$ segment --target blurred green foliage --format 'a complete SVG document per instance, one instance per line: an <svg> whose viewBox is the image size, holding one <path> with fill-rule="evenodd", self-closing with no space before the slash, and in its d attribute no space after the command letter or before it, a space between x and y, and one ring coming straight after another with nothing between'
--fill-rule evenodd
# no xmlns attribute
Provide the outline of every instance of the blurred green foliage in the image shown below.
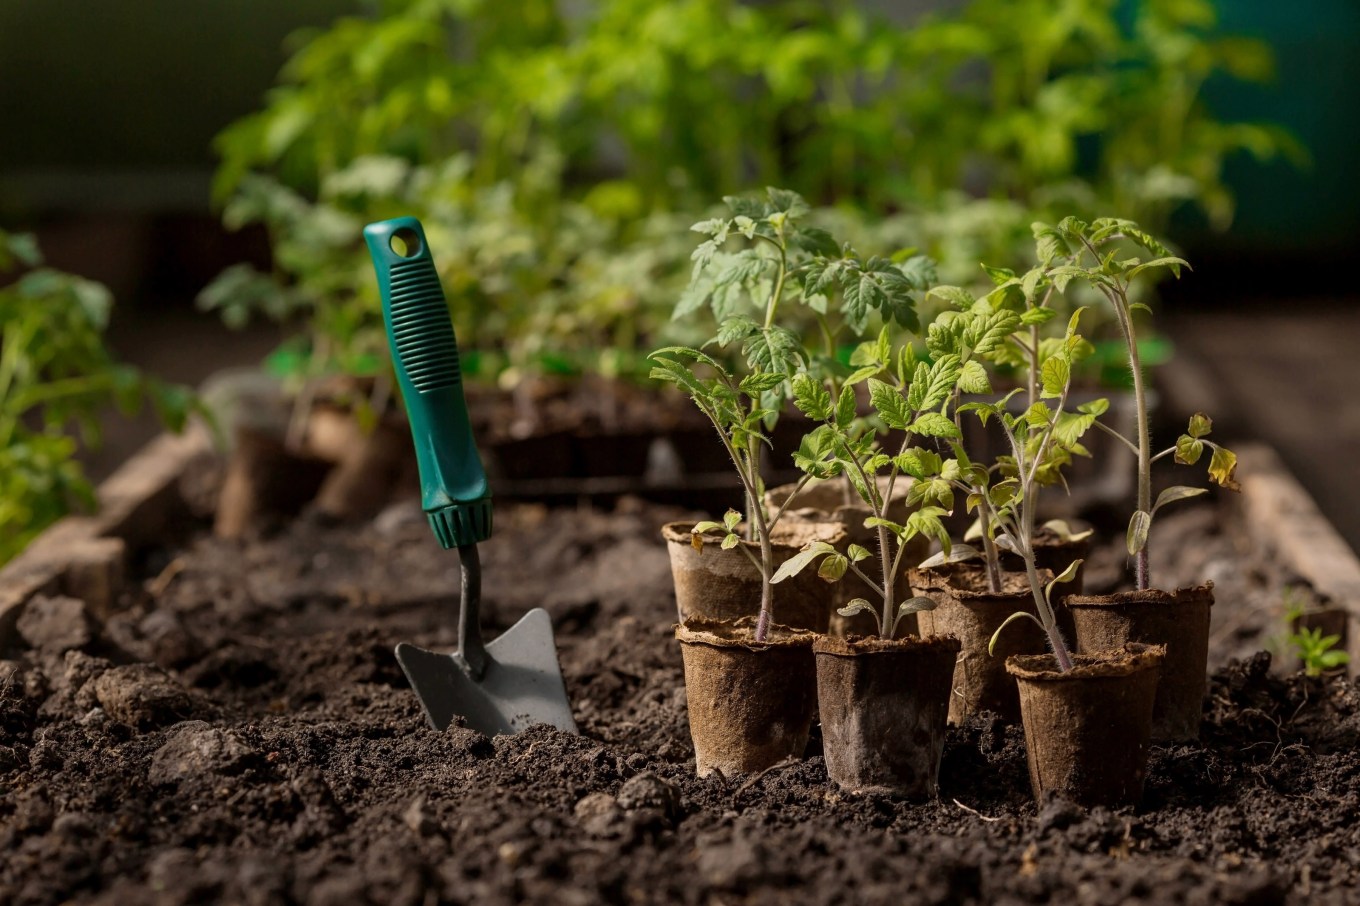
<svg viewBox="0 0 1360 906"><path fill-rule="evenodd" d="M943 281L977 283L977 260L1027 262L1032 219L1113 209L1160 231L1173 208L1193 204L1222 226L1232 217L1232 197L1220 178L1225 159L1242 150L1260 158L1298 151L1286 134L1267 125L1217 122L1199 99L1209 76L1259 80L1271 76L1271 51L1259 42L1215 34L1214 5L1206 0L981 0L904 25L876 19L849 2L830 0L753 4L727 0L599 0L573 16L552 0L382 0L369 18L350 18L303 37L264 108L222 132L216 192L229 227L263 222L274 244L274 273L231 269L203 294L202 303L237 324L255 313L306 324L309 372L379 369L383 353L378 298L358 234L364 222L410 213L424 221L459 328L487 366L512 381L527 370L559 368L633 374L644 367L636 349L696 339L667 318L687 279L692 244L679 228L714 197L761 185L785 185L829 210L823 219L854 244L887 249L909 245L938 261Z"/></svg>
<svg viewBox="0 0 1360 906"><path fill-rule="evenodd" d="M73 423L86 446L99 442L98 412L111 403L132 414L148 398L168 427L179 430L195 400L186 388L160 382L114 360L102 342L112 301L107 289L98 283L41 266L41 255L31 235L0 232L0 282L22 270L22 276L0 288L0 324L4 324L0 348L0 564L16 554L45 527L73 509L94 507L94 492L77 460L78 440L67 429Z"/></svg>

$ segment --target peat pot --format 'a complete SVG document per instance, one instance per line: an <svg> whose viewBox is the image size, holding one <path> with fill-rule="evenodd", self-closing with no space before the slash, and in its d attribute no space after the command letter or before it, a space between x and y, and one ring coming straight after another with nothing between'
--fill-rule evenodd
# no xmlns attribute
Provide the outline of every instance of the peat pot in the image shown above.
<svg viewBox="0 0 1360 906"><path fill-rule="evenodd" d="M1060 672L1053 654L1012 656L1006 660L1006 669L1017 681L1032 789L1037 801L1050 791L1063 795L1086 807L1103 806L1114 808L1137 805L1143 792L1152 724L1152 710L1164 648L1132 643L1114 651L1073 655L1073 670Z"/></svg>
<svg viewBox="0 0 1360 906"><path fill-rule="evenodd" d="M826 764L831 780L849 792L873 791L914 799L934 798L938 791L938 774L945 739L951 677L960 646L956 638L908 638L889 641L874 637L819 638L814 646L818 700Z"/></svg>
<svg viewBox="0 0 1360 906"><path fill-rule="evenodd" d="M682 624L695 620L734 620L758 615L762 582L760 573L746 552L760 560L760 545L755 542L741 541L747 552L737 548L721 550L721 536L709 534L701 552L693 546L691 532L694 522L677 522L664 525L661 531L668 545L679 620ZM772 617L777 622L796 629L825 633L834 607L834 585L818 577L816 568L811 567L773 587ZM818 540L842 547L844 532L838 525L821 523L781 522L773 538L774 569L795 555L810 541Z"/></svg>
<svg viewBox="0 0 1360 906"><path fill-rule="evenodd" d="M922 636L952 636L962 645L953 674L948 717L949 723L962 724L970 715L990 710L1009 723L1020 722L1019 700L1015 682L1007 674L1004 661L1011 655L1040 654L1048 650L1046 634L1032 620L1017 620L1005 629L997 641L994 655L987 650L993 635L1008 617L1020 610L1038 616L1028 581L1023 574L1002 573L1002 593L990 592L984 568L975 563L960 563L911 572L911 585L917 592L938 602L935 609L917 614ZM1045 570L1039 574L1045 584L1053 576Z"/></svg>
<svg viewBox="0 0 1360 906"><path fill-rule="evenodd" d="M1159 741L1184 741L1198 739L1207 680L1207 655L1211 608L1214 600L1212 582L1171 592L1155 589L1125 592L1104 596L1067 596L1065 604L1073 622L1076 648L1079 652L1107 650L1131 642L1165 646L1166 650L1153 717L1152 739Z"/></svg>
<svg viewBox="0 0 1360 906"><path fill-rule="evenodd" d="M787 504L781 525L795 521L838 525L844 533L843 540L835 545L843 554L851 543L863 546L874 555L856 565L877 583L883 581L877 529L864 527L865 520L873 515L872 511L843 480L809 481L790 501L797 487L795 483L782 485L765 492L766 507L774 513ZM877 632L877 624L868 613L845 618L834 612L855 598L874 600L877 594L866 582L852 571L848 571L833 587L833 605L830 620L830 634L838 636L869 635ZM904 524L910 513L905 500L913 481L909 476L899 476L893 487L892 498L887 507L887 519ZM917 564L929 554L929 538L918 536L910 541L901 562L906 566ZM912 597L905 567L897 578L895 596L898 601ZM903 637L917 632L917 618L913 613L898 622L897 637ZM878 476L880 491L887 493L887 478Z"/></svg>
<svg viewBox="0 0 1360 906"><path fill-rule="evenodd" d="M695 749L697 774L704 777L718 770L725 776L764 770L786 759L802 757L807 744L816 705L816 679L813 652L814 634L774 624L763 644L754 640L754 620L734 621L695 620L675 626L675 635L681 644L690 730Z"/></svg>

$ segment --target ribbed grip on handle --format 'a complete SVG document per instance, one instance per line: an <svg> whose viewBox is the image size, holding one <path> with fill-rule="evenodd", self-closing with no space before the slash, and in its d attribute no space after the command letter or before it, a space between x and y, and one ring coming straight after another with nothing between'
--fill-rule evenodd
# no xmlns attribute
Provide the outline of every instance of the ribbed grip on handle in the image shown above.
<svg viewBox="0 0 1360 906"><path fill-rule="evenodd" d="M490 492L474 442L463 393L458 346L449 312L422 226L416 218L406 217L368 225L364 232L378 280L394 366L412 430L421 477L423 505L435 535L444 548L460 547L487 539L492 531Z"/></svg>
<svg viewBox="0 0 1360 906"><path fill-rule="evenodd" d="M390 267L392 340L398 360L418 392L454 385L461 381L458 350L445 299L432 261L427 258L396 263Z"/></svg>

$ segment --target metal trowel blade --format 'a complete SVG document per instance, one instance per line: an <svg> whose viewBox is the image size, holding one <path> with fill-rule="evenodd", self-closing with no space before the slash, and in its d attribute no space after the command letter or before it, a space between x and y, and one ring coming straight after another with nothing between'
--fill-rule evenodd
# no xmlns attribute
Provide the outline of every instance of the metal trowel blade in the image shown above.
<svg viewBox="0 0 1360 906"><path fill-rule="evenodd" d="M454 655L435 653L405 642L396 646L395 656L412 686L432 727L443 731L461 714L468 727L489 736L517 733L535 724L547 724L565 732L577 733L556 653L551 621L547 611L537 607L524 615L515 625L485 647L490 658L482 678L474 680Z"/></svg>

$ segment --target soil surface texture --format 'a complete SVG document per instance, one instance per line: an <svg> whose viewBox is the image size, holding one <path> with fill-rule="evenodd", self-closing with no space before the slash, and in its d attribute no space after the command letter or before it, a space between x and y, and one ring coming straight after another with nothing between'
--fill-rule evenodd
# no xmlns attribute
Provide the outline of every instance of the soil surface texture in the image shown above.
<svg viewBox="0 0 1360 906"><path fill-rule="evenodd" d="M1153 749L1144 804L1138 811L1082 810L1067 802L1031 800L1022 733L986 716L949 732L937 801L915 804L841 793L828 782L816 729L806 757L754 776L695 778L662 522L700 515L624 499L613 511L500 506L494 538L483 545L484 599L501 629L532 605L549 609L581 736L542 728L492 740L466 729L430 730L391 652L400 640L451 651L458 579L457 555L439 550L417 508L395 504L365 526L333 526L305 519L251 542L221 541L196 528L175 547L143 556L125 610L101 622L68 598L30 608L17 645L0 656L0 904L269 904L596 903L1346 903L1360 897L1360 696L1351 681L1272 673L1269 654L1249 654L1278 624L1279 588L1214 531L1214 508L1188 508L1160 524L1152 557L1164 584L1217 579L1213 671L1199 744ZM1093 561L1088 590L1119 580L1124 564L1115 547Z"/></svg>

